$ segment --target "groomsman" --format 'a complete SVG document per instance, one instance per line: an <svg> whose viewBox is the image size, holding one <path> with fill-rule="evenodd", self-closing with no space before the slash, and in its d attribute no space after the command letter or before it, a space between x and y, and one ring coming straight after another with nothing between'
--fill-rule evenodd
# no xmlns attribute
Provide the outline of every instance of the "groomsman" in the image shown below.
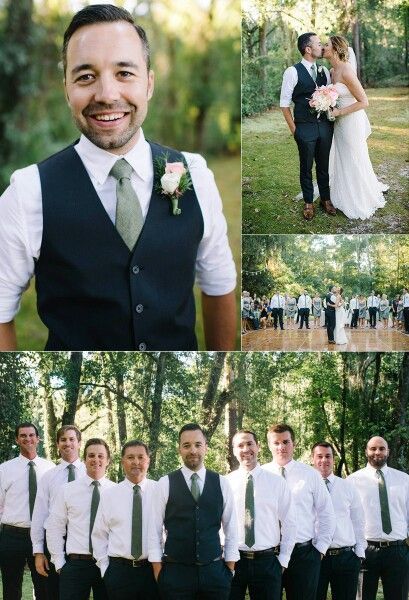
<svg viewBox="0 0 409 600"><path fill-rule="evenodd" d="M308 295L307 290L304 290L302 294L299 296L297 305L300 318L300 322L299 329L302 329L304 322L307 330L309 328L309 316L312 304L311 297Z"/></svg>
<svg viewBox="0 0 409 600"><path fill-rule="evenodd" d="M35 568L32 545L30 537L30 529L37 488L46 472L54 467L54 463L42 458L37 455L37 447L40 440L37 427L29 422L23 422L18 425L15 430L16 443L20 450L20 456L0 464L0 521L1 525L0 544L0 563L4 600L21 600L24 569L27 562L30 571L35 593L36 600L47 600L45 578L39 575Z"/></svg>
<svg viewBox="0 0 409 600"><path fill-rule="evenodd" d="M31 528L31 537L36 569L39 574L47 578L46 583L49 600L59 600L59 576L50 560L50 556L45 542L47 522L51 506L59 489L64 484L74 480L85 472L85 467L79 458L79 452L81 441L81 431L74 425L63 425L57 432L57 446L61 461L43 476L39 485L33 512Z"/></svg>
<svg viewBox="0 0 409 600"><path fill-rule="evenodd" d="M402 298L403 304L403 313L404 321L405 333L409 335L409 294L407 289L403 288Z"/></svg>
<svg viewBox="0 0 409 600"><path fill-rule="evenodd" d="M109 448L105 441L99 438L91 438L85 443L84 456L86 474L70 483L66 483L59 491L51 508L46 531L47 544L56 570L60 575L60 600L88 600L92 588L94 600L107 600L108 596L93 554L91 535L101 495L116 484L105 478L105 472L110 460L110 453Z"/></svg>
<svg viewBox="0 0 409 600"><path fill-rule="evenodd" d="M239 560L237 524L234 497L230 486L226 478L205 468L204 459L208 449L205 434L199 425L192 423L183 426L179 433L179 453L183 462L183 467L161 478L157 484L154 512L150 527L149 555L163 600L227 600L229 597L235 562ZM224 554L221 546L219 532L222 526L224 535ZM166 532L166 540L162 552L163 528Z"/></svg>
<svg viewBox="0 0 409 600"><path fill-rule="evenodd" d="M292 505L291 492L285 480L281 477L261 468L257 460L260 447L256 436L252 431L242 430L235 434L232 441L234 455L240 464L239 468L227 476L233 490L237 512L240 559L236 566L236 571L233 579L230 600L243 600L248 589L251 600L281 600L281 573L288 565L295 542L296 534L296 516Z"/></svg>
<svg viewBox="0 0 409 600"><path fill-rule="evenodd" d="M352 316L350 328L357 328L358 324L359 312L358 299L358 295L356 295L351 298L350 303L350 307L349 307L352 312Z"/></svg>
<svg viewBox="0 0 409 600"><path fill-rule="evenodd" d="M374 290L372 290L370 295L367 299L367 305L369 313L369 319L370 327L372 328L376 328L376 319L377 311L379 308L379 299L375 294Z"/></svg>
<svg viewBox="0 0 409 600"><path fill-rule="evenodd" d="M334 510L336 521L336 528L329 548L321 563L320 575L316 600L326 600L329 584L331 588L332 600L356 600L361 559L365 559L365 549L367 545L364 530L364 513L359 495L355 488L349 481L333 475L334 461L334 450L331 444L327 442L317 442L312 449L312 459L314 467L322 477L330 495Z"/></svg>
<svg viewBox="0 0 409 600"><path fill-rule="evenodd" d="M407 544L409 529L409 475L401 471L392 468L387 465L389 450L387 442L381 437L375 436L368 441L365 452L368 460L367 466L349 476L348 480L355 486L361 498L365 516L365 533L368 544L363 569L363 583L362 600L376 600L379 578L382 582L384 600L407 600L409 591L409 548Z"/></svg>
<svg viewBox="0 0 409 600"><path fill-rule="evenodd" d="M336 290L336 286L329 287L329 292L326 296L325 300L326 306L326 322L328 341L329 344L335 344L334 337L334 331L336 324L336 316L335 311L336 295L335 297Z"/></svg>
<svg viewBox="0 0 409 600"><path fill-rule="evenodd" d="M274 460L262 467L285 478L290 488L297 517L297 532L295 546L288 567L284 572L282 584L286 591L286 600L315 600L319 577L321 561L331 542L335 529L335 517L330 497L320 476L315 469L310 466L294 460L293 455L295 447L295 437L293 429L287 424L282 423L270 426L268 433L268 444Z"/></svg>
<svg viewBox="0 0 409 600"><path fill-rule="evenodd" d="M148 552L148 524L153 517L152 514L157 482L146 478L150 462L149 449L143 441L132 440L123 445L121 462L126 478L116 486L108 490L102 497L92 533L93 553L107 589L109 600L159 600L158 588L153 575L152 564L147 560Z"/></svg>
<svg viewBox="0 0 409 600"><path fill-rule="evenodd" d="M283 322L283 315L285 302L285 298L277 291L271 298L270 306L272 310L272 314L274 321L274 329L278 329L277 328L278 321L282 331L284 329Z"/></svg>

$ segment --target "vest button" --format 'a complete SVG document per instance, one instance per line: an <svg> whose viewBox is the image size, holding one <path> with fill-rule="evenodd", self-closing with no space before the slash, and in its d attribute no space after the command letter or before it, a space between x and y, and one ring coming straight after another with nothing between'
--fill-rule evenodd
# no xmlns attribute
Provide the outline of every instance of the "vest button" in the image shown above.
<svg viewBox="0 0 409 600"><path fill-rule="evenodd" d="M135 265L132 268L133 275L134 274L138 274L140 270L139 266Z"/></svg>
<svg viewBox="0 0 409 600"><path fill-rule="evenodd" d="M144 308L142 304L138 304L135 309L137 313L142 313L144 309Z"/></svg>
<svg viewBox="0 0 409 600"><path fill-rule="evenodd" d="M141 351L145 351L147 347L146 345L147 344L143 342L139 344L138 349Z"/></svg>

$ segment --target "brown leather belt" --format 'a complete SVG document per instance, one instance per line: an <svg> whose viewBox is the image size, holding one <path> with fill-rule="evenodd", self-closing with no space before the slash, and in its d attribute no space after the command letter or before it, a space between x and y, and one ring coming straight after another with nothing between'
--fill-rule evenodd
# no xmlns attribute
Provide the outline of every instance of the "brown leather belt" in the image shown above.
<svg viewBox="0 0 409 600"><path fill-rule="evenodd" d="M244 557L251 560L262 558L266 556L277 555L279 554L280 550L280 546L275 546L277 547L272 547L264 550L254 551L245 551L239 550L241 558L242 557Z"/></svg>
<svg viewBox="0 0 409 600"><path fill-rule="evenodd" d="M109 561L116 562L118 562L127 566L134 567L141 567L146 565L150 562L146 559L137 560L124 558L125 557L115 557L109 556Z"/></svg>
<svg viewBox="0 0 409 600"><path fill-rule="evenodd" d="M335 556L340 554L344 552L352 551L353 549L353 547L342 547L338 548L330 548L326 553L327 556Z"/></svg>
<svg viewBox="0 0 409 600"><path fill-rule="evenodd" d="M375 541L367 540L367 542L369 546L373 546L378 548L382 548L392 546L397 546L406 545L406 540L383 541Z"/></svg>
<svg viewBox="0 0 409 600"><path fill-rule="evenodd" d="M310 540L308 541L299 543L295 543L295 548L305 547L313 545L312 544L312 540Z"/></svg>
<svg viewBox="0 0 409 600"><path fill-rule="evenodd" d="M95 558L92 555L88 554L68 554L67 557L70 560L84 560L96 562Z"/></svg>

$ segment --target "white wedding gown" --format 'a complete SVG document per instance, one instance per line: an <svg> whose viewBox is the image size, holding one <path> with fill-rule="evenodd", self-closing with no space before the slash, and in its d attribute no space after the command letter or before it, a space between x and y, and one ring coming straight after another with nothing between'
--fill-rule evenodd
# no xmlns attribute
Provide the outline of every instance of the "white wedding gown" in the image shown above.
<svg viewBox="0 0 409 600"><path fill-rule="evenodd" d="M371 164L366 141L371 132L371 128L366 112L362 109L347 115L336 118L334 125L334 135L330 155L329 169L331 197L332 204L350 219L366 219L372 216L378 208L384 207L386 201L381 193L389 188L378 181ZM339 102L341 108L351 105L356 101L345 84L338 82L335 85L339 95Z"/></svg>
<svg viewBox="0 0 409 600"><path fill-rule="evenodd" d="M347 337L345 331L345 325L347 314L343 306L339 306L341 307L336 308L335 312L336 318L336 324L334 332L334 340L336 344L343 345L348 343Z"/></svg>

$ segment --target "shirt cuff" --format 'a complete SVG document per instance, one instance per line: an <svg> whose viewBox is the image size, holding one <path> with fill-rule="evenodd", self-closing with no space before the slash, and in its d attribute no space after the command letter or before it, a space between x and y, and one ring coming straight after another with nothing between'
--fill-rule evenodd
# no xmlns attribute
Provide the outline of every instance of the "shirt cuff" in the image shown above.
<svg viewBox="0 0 409 600"><path fill-rule="evenodd" d="M357 544L355 547L354 551L357 556L361 558L365 558L365 550L363 546Z"/></svg>
<svg viewBox="0 0 409 600"><path fill-rule="evenodd" d="M280 552L280 553L277 557L282 567L287 568L290 559L290 555Z"/></svg>
<svg viewBox="0 0 409 600"><path fill-rule="evenodd" d="M149 563L150 562L155 562L159 563L162 562L162 556L163 554L161 550L159 551L157 549L149 551L148 556Z"/></svg>
<svg viewBox="0 0 409 600"><path fill-rule="evenodd" d="M33 555L37 553L44 553L44 546L43 542L38 542L34 544L33 545Z"/></svg>
<svg viewBox="0 0 409 600"><path fill-rule="evenodd" d="M325 555L329 547L329 543L327 544L326 544L322 542L313 542L313 546L322 554Z"/></svg>
<svg viewBox="0 0 409 600"><path fill-rule="evenodd" d="M57 571L58 571L63 567L66 562L64 555L59 556L57 557L50 557L52 558L52 562L54 562L56 572Z"/></svg>
<svg viewBox="0 0 409 600"><path fill-rule="evenodd" d="M101 577L103 577L109 565L109 559L108 557L104 557L104 558L98 561L97 560L97 565L99 568L101 572Z"/></svg>

